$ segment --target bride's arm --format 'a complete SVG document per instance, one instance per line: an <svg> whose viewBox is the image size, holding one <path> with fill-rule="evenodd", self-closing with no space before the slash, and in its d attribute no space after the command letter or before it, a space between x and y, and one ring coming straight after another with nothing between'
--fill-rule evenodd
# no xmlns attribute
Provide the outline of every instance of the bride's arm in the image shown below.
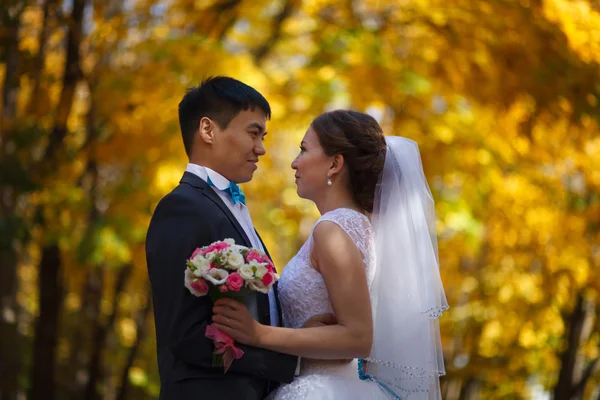
<svg viewBox="0 0 600 400"><path fill-rule="evenodd" d="M311 256L313 264L323 276L337 321L335 325L298 329L264 326L253 320L243 305L230 299L221 299L215 303L213 320L219 329L230 335L238 342L279 352L315 359L338 359L367 357L371 349L373 334L371 308L365 270L360 252L350 238L336 223L324 221L316 225L313 235L314 244Z"/></svg>

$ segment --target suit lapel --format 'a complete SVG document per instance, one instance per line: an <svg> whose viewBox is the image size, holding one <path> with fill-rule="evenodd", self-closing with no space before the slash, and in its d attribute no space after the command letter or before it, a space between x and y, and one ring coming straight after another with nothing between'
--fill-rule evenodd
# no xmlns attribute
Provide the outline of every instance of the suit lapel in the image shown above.
<svg viewBox="0 0 600 400"><path fill-rule="evenodd" d="M283 327L283 319L281 307L279 298L278 289L278 281L274 283L273 288L275 299L277 311L279 318L279 325ZM271 261L273 261L273 260L269 253L267 248L264 243L262 239L258 233L259 232L255 230L255 232L258 238L262 245L265 252Z"/></svg>
<svg viewBox="0 0 600 400"><path fill-rule="evenodd" d="M236 230L246 243L242 244L251 248L252 246L250 241L242 227L238 221L227 206L215 191L201 178L189 172L185 172L180 182L188 184L201 190L202 194L216 204L228 218Z"/></svg>
<svg viewBox="0 0 600 400"><path fill-rule="evenodd" d="M264 243L262 239L256 230L254 230L267 256L273 261L269 253L267 248Z"/></svg>

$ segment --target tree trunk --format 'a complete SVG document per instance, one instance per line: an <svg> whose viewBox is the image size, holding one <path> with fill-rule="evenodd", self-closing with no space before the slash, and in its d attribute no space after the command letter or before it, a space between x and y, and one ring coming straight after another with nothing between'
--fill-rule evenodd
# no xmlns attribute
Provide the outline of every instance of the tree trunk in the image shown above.
<svg viewBox="0 0 600 400"><path fill-rule="evenodd" d="M61 262L60 250L56 244L52 244L43 247L39 278L39 317L36 325L31 380L32 387L30 400L42 399L47 400L53 400L55 396L56 383L55 378L55 361L58 338L58 323L62 300L62 277L60 276Z"/></svg>
<svg viewBox="0 0 600 400"><path fill-rule="evenodd" d="M16 275L17 255L12 247L0 249L0 343L2 343L2 355L0 358L0 399L16 399L18 390L18 376L21 369L21 341L17 329L17 314L16 293L17 279Z"/></svg>
<svg viewBox="0 0 600 400"><path fill-rule="evenodd" d="M124 289L125 284L132 271L132 265L128 264L120 269L115 285L115 289L113 297L113 309L106 323L105 324L97 323L92 343L92 354L90 364L88 370L88 381L86 386L84 399L95 400L100 398L97 391L97 384L102 381L101 376L102 358L105 347L108 334L113 328L118 310L118 301Z"/></svg>
<svg viewBox="0 0 600 400"><path fill-rule="evenodd" d="M469 378L465 383L462 388L460 398L466 400L476 400L480 399L480 381L475 378Z"/></svg>
<svg viewBox="0 0 600 400"><path fill-rule="evenodd" d="M116 400L127 400L127 392L129 384L129 373L137 355L138 350L146 334L147 324L148 317L152 309L152 297L149 288L147 291L147 303L143 310L140 311L136 317L137 336L134 344L130 350L126 364L124 366L121 376L120 384Z"/></svg>
<svg viewBox="0 0 600 400"><path fill-rule="evenodd" d="M75 331L69 339L71 350L69 358L66 365L69 370L68 377L68 390L70 398L81 398L83 386L80 375L88 361L85 347L88 316L91 305L92 279L92 274L96 271L86 270L85 282L82 286L81 299L81 307L76 318L81 321L86 321L86 323L82 323Z"/></svg>
<svg viewBox="0 0 600 400"><path fill-rule="evenodd" d="M2 225L0 243L0 339L3 349L0 359L0 399L16 399L19 395L19 376L22 369L23 343L17 329L19 317L19 310L16 298L18 287L17 267L18 263L18 254L14 247L19 221L14 213L16 192L6 181L0 187L0 205ZM19 88L20 72L19 34L22 14L28 4L28 0L12 0L0 7L0 23L3 28L0 41L7 46L3 49L5 65L5 69L0 100L2 105L0 116L0 160L6 160L5 148L10 130L10 125L17 113L17 100Z"/></svg>
<svg viewBox="0 0 600 400"><path fill-rule="evenodd" d="M0 208L2 212L0 217L3 221L1 233L7 236L0 238L0 339L2 343L16 345L17 335L16 324L17 255L13 247L14 223L14 203L10 193L5 193L5 188L3 184L0 188ZM19 73L18 69L19 59L18 39L21 15L26 5L26 1L18 1L0 9L0 19L5 35L0 36L1 41L7 44L5 50L5 70L1 96L2 109L0 116L0 159L4 159L4 146L6 139L6 128L7 122L16 116L16 102L18 90ZM5 356L0 357L0 399L4 396L16 396L16 380L17 360L13 357L18 356L11 351ZM16 347L6 347L12 349Z"/></svg>
<svg viewBox="0 0 600 400"><path fill-rule="evenodd" d="M561 368L559 374L559 378L554 390L553 398L556 400L568 400L581 398L588 380L593 374L594 370L598 368L600 361L597 359L585 366L581 353L581 348L588 341L593 329L593 323L595 315L595 303L585 298L584 294L578 293L575 307L566 324L568 326L567 343L566 347L561 356Z"/></svg>
<svg viewBox="0 0 600 400"><path fill-rule="evenodd" d="M461 390L463 382L461 379L445 379L447 381L442 390L442 398L446 400L459 400L460 398Z"/></svg>
<svg viewBox="0 0 600 400"><path fill-rule="evenodd" d="M56 347L58 339L58 325L63 289L62 285L60 251L55 238L43 248L39 272L40 289L39 304L39 316L35 330L33 362L31 377L31 400L43 399L52 400L55 395L55 370L56 366L55 359ZM82 35L83 16L85 7L85 0L74 0L71 14L68 24L66 60L62 89L57 107L55 124L50 136L44 159L50 160L50 166L56 167L54 158L62 143L67 131L67 121L71 112L76 86L81 76L79 47L81 43ZM39 171L42 176L49 167L45 166L43 170Z"/></svg>

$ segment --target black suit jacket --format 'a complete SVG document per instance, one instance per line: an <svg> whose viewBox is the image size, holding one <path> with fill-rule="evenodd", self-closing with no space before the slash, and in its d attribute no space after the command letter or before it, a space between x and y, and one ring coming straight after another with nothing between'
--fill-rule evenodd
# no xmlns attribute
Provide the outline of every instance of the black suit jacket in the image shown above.
<svg viewBox="0 0 600 400"><path fill-rule="evenodd" d="M280 382L287 383L292 382L298 357L238 344L244 352L243 358L233 361L228 373L224 374L223 367L212 367L213 342L205 337L206 326L211 323L212 303L208 296L194 297L184 286L185 263L195 249L226 238L233 238L236 243L251 247L251 244L241 226L221 199L205 181L193 174L186 172L177 187L159 202L152 217L146 239L146 253L148 270L152 291L157 342L158 365L161 382L160 400L235 399L261 399ZM268 295L256 293L256 297L259 323L270 324Z"/></svg>

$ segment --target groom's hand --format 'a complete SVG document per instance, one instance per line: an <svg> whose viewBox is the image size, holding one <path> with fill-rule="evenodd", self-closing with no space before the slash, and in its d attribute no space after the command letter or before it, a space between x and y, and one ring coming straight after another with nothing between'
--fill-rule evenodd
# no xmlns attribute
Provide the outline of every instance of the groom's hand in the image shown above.
<svg viewBox="0 0 600 400"><path fill-rule="evenodd" d="M245 305L235 300L228 298L221 298L216 301L213 308L213 325L220 330L232 337L235 341L252 346L259 347L259 338L262 336L260 332L262 325L255 321Z"/></svg>
<svg viewBox="0 0 600 400"><path fill-rule="evenodd" d="M338 322L336 317L330 313L325 314L320 314L312 316L308 321L306 321L302 328L308 328L325 326L330 325L336 325Z"/></svg>

